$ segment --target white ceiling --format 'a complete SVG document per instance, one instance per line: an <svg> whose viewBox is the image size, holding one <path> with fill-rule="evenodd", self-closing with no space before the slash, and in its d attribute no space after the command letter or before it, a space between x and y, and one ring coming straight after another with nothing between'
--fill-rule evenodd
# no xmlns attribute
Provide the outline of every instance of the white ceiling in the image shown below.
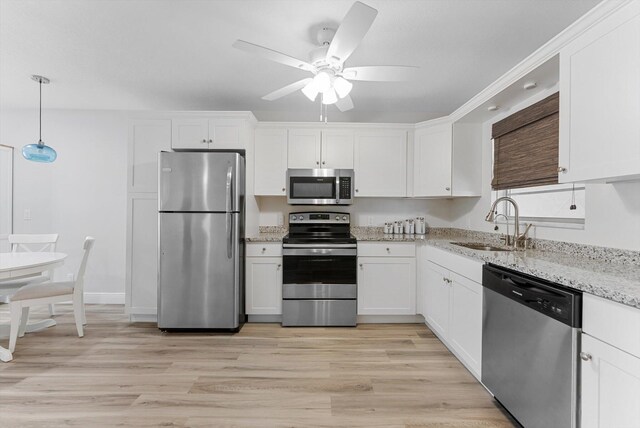
<svg viewBox="0 0 640 428"><path fill-rule="evenodd" d="M0 0L0 108L33 108L38 104L37 84L29 79L32 73L51 78L51 84L43 88L44 108L150 110L252 110L259 120L296 121L317 121L320 104L310 102L299 92L275 101L262 101L260 96L307 76L306 72L270 62L235 49L231 45L238 38L274 49L305 60L315 45L314 31L321 25L340 22L352 4L352 0ZM346 65L415 65L420 67L419 77L411 82L395 83L356 82L352 92L355 108L345 114L330 106L329 121L396 122L416 122L449 114L597 4L598 0L362 0L379 11L373 26Z"/></svg>

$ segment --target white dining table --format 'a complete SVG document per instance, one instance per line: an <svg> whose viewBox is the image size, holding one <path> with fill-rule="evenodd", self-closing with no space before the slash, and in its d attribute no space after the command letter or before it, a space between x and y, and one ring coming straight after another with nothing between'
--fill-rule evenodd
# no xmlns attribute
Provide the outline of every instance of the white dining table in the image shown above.
<svg viewBox="0 0 640 428"><path fill-rule="evenodd" d="M0 253L0 305L8 303L12 294L18 289L14 287L10 287L8 283L3 288L3 282L19 279L27 279L42 274L43 272L51 270L64 264L67 254L63 253L49 252L12 252L8 253ZM41 321L28 324L25 331L29 333L57 325L54 319L46 319ZM0 346L0 361L6 362L12 360L12 356L8 349ZM0 327L0 338L4 338L9 336L10 326L3 323Z"/></svg>

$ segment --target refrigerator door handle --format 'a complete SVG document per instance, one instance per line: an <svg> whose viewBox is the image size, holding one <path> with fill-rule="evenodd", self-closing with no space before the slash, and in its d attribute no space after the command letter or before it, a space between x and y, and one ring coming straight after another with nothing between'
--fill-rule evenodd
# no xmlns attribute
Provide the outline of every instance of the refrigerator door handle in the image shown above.
<svg viewBox="0 0 640 428"><path fill-rule="evenodd" d="M233 169L230 164L227 171L226 184L226 221L227 243L227 256L230 260L232 257L232 238L231 215L231 209L232 187L232 175Z"/></svg>

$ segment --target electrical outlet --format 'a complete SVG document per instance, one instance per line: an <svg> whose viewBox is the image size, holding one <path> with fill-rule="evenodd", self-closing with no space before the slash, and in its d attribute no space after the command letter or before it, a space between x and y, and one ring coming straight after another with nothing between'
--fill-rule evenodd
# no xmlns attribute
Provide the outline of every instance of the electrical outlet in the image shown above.
<svg viewBox="0 0 640 428"><path fill-rule="evenodd" d="M28 209L24 209L23 216L23 220L28 221L32 220L31 214L31 210L27 208Z"/></svg>
<svg viewBox="0 0 640 428"><path fill-rule="evenodd" d="M373 226L374 224L373 218L372 216L368 216L367 220L368 222L368 226Z"/></svg>

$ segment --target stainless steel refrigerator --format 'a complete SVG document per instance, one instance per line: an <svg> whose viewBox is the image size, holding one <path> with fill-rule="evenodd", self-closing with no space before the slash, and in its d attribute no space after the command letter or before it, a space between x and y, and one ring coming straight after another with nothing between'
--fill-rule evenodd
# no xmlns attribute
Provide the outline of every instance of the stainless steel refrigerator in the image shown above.
<svg viewBox="0 0 640 428"><path fill-rule="evenodd" d="M158 327L163 330L180 329L239 329L244 321L244 254L243 247L244 229L245 159L241 154L233 152L222 152L195 151L191 152L159 152L159 236Z"/></svg>

